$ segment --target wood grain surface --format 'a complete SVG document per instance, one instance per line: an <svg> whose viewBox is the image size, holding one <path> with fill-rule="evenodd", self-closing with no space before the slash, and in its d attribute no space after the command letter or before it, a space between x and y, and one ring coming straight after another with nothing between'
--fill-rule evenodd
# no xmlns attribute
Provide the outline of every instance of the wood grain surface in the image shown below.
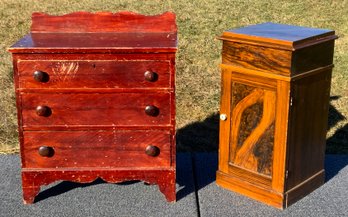
<svg viewBox="0 0 348 217"><path fill-rule="evenodd" d="M131 167L152 167L154 168L171 166L170 152L171 150L171 131L131 130L125 131L116 129L112 131L28 131L24 132L24 157L22 163L23 168L82 168L86 167L91 168L95 167L100 168ZM40 146L48 146L53 148L55 154L51 157L44 157L40 156L38 150ZM160 154L155 157L149 156L145 154L145 148L150 145L157 146L160 150Z"/></svg>
<svg viewBox="0 0 348 217"><path fill-rule="evenodd" d="M44 13L36 12L32 14L32 19L31 32L34 33L40 32L41 33L50 33L54 32L58 33L76 33L111 32L176 32L175 14L171 12L167 12L160 15L148 16L127 11L115 13L109 12L99 12L93 13L81 11L79 12L75 12L59 16L49 15Z"/></svg>
<svg viewBox="0 0 348 217"><path fill-rule="evenodd" d="M123 61L113 60L106 61L98 60L75 61L69 60L42 61L32 60L23 60L18 62L18 69L20 73L19 80L19 88L55 88L59 89L90 88L170 88L170 74L169 61L157 61L135 60L127 60ZM33 73L36 71L41 71L47 74L48 78L46 82L38 82L33 77ZM156 73L157 77L156 81L153 82L145 80L144 72L148 71Z"/></svg>
<svg viewBox="0 0 348 217"><path fill-rule="evenodd" d="M292 105L293 105L289 115L289 144L288 163L289 177L287 181L286 189L289 190L295 187L299 184L313 175L324 169L325 148L328 119L328 115L331 78L331 70L328 70L294 81L292 85L291 93L293 100Z"/></svg>
<svg viewBox="0 0 348 217"><path fill-rule="evenodd" d="M26 204L30 204L34 202L36 196L40 190L40 186L46 185L60 180L77 182L82 183L90 183L99 178L109 183L118 183L130 180L138 180L143 181L149 184L156 184L159 186L159 190L163 193L168 202L174 202L176 199L175 183L176 177L176 173L175 169L144 169L140 170L138 169L120 168L117 170L114 168L107 169L79 170L68 170L70 169L62 170L23 170L22 174L23 196L23 202Z"/></svg>
<svg viewBox="0 0 348 217"><path fill-rule="evenodd" d="M238 134L233 134L233 131L231 134L232 145L231 150L236 150L235 155L232 161L235 164L239 166L256 172L263 173L267 175L271 175L272 171L272 155L267 154L273 152L273 141L267 141L267 139L265 144L262 144L263 140L260 139L267 131L274 121L275 117L275 105L276 99L275 92L269 91L264 91L264 92L259 89L255 89L251 94L246 97L237 104L232 112L232 120L237 121L231 124L233 124L231 128L234 129L240 130L240 124L248 124L244 122L241 123L241 118L238 118L238 116L242 116L245 110L249 107L254 104L259 100L262 100L263 104L263 110L262 115L259 122L256 127L252 130L250 134L237 149L236 144L232 143L238 139ZM273 132L272 131L265 136L272 137Z"/></svg>
<svg viewBox="0 0 348 217"><path fill-rule="evenodd" d="M133 126L154 126L165 125L169 126L171 123L171 113L170 94L165 92L157 92L149 94L133 93L126 93L112 94L108 93L62 94L58 93L52 94L25 94L21 95L22 101L22 113L23 127L59 126L88 125L108 125L111 127L120 125ZM35 109L40 105L48 106L53 113L48 117L38 116ZM145 113L145 108L149 105L155 105L159 110L158 116L150 116Z"/></svg>
<svg viewBox="0 0 348 217"><path fill-rule="evenodd" d="M272 48L262 47L254 45L247 45L239 43L231 42L224 42L222 52L222 63L242 68L254 70L263 71L270 73L282 75L286 75L290 74L291 55L291 51L280 50Z"/></svg>
<svg viewBox="0 0 348 217"><path fill-rule="evenodd" d="M68 33L64 34L58 33L32 33L25 36L8 49L11 53L27 53L31 54L54 53L82 53L86 54L97 53L104 53L108 54L113 53L124 53L128 54L132 53L147 53L151 52L154 54L175 52L177 49L177 37L175 32L168 33L141 33L136 35L129 33Z"/></svg>

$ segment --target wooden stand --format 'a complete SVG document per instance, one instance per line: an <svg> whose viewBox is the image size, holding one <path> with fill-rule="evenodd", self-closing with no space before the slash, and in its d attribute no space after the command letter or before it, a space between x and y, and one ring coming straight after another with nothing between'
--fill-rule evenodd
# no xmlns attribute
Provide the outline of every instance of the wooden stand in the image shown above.
<svg viewBox="0 0 348 217"><path fill-rule="evenodd" d="M177 47L177 31L174 14L169 12L156 16L146 16L127 12L115 13L96 13L78 12L61 16L52 16L41 13L34 13L32 17L31 33L27 35L9 49L13 53L14 75L17 105L22 166L22 179L24 203L32 203L41 186L60 180L87 183L99 178L112 183L130 180L141 180L151 184L157 184L168 201L176 201L175 180L176 176L175 147L175 54Z"/></svg>
<svg viewBox="0 0 348 217"><path fill-rule="evenodd" d="M222 59L222 84L220 120L219 168L217 172L217 184L223 187L240 193L278 208L285 208L312 191L324 182L324 160L330 89L334 45L334 41L337 37L332 30L316 29L270 23L265 23L224 32L220 38L223 42Z"/></svg>

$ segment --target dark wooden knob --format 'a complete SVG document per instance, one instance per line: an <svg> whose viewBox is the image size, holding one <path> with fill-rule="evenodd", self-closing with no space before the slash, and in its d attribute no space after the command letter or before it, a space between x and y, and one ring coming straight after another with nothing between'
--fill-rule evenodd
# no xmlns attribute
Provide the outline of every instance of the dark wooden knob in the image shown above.
<svg viewBox="0 0 348 217"><path fill-rule="evenodd" d="M160 151L160 149L156 146L150 145L146 147L145 152L147 155L154 157L159 155Z"/></svg>
<svg viewBox="0 0 348 217"><path fill-rule="evenodd" d="M52 157L54 154L54 149L52 147L46 146L41 146L38 151L41 156L44 157Z"/></svg>
<svg viewBox="0 0 348 217"><path fill-rule="evenodd" d="M49 76L46 72L40 71L35 71L33 75L34 79L39 82L47 82L49 80Z"/></svg>
<svg viewBox="0 0 348 217"><path fill-rule="evenodd" d="M42 116L46 117L50 116L52 112L50 108L47 106L40 106L42 105L38 106L37 105L36 112L38 116Z"/></svg>
<svg viewBox="0 0 348 217"><path fill-rule="evenodd" d="M146 81L153 82L157 80L158 78L158 76L156 72L148 71L147 70L144 74L144 77Z"/></svg>
<svg viewBox="0 0 348 217"><path fill-rule="evenodd" d="M147 107L146 105L145 112L147 115L155 117L156 116L159 114L159 110L156 106L152 105L148 105Z"/></svg>

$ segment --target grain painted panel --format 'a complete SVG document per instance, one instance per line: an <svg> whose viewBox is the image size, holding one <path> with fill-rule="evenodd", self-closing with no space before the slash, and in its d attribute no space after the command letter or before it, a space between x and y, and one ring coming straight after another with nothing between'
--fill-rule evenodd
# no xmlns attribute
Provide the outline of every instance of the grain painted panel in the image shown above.
<svg viewBox="0 0 348 217"><path fill-rule="evenodd" d="M156 61L134 60L123 61L115 60L106 61L90 60L82 61L62 60L48 61L26 60L18 61L19 77L19 88L53 88L62 89L85 88L170 88L170 72L169 61ZM47 75L47 81L43 82L36 81L33 76L35 71L41 71ZM144 75L146 71L155 73L154 81L146 81Z"/></svg>
<svg viewBox="0 0 348 217"><path fill-rule="evenodd" d="M170 125L171 116L170 105L170 93L159 92L157 93L117 93L113 94L109 93L67 94L22 94L22 118L24 127L28 126L32 127L39 126L82 126L99 125L103 126L107 125L112 126L124 125L131 126L147 126ZM44 116L38 116L36 110L38 106L46 106L50 108L51 113L48 117ZM152 105L158 108L159 111L157 116L150 116L145 113L145 109L148 105Z"/></svg>
<svg viewBox="0 0 348 217"><path fill-rule="evenodd" d="M23 167L28 168L70 168L93 167L103 168L122 167L165 167L170 166L170 147L171 135L169 131L156 131L144 130L122 131L115 130L111 131L28 131L24 132L24 148L23 146L24 156ZM52 157L43 157L39 155L38 150L40 146L48 146L54 148L54 153ZM157 146L160 150L160 154L155 157L149 156L145 154L145 148L150 145Z"/></svg>

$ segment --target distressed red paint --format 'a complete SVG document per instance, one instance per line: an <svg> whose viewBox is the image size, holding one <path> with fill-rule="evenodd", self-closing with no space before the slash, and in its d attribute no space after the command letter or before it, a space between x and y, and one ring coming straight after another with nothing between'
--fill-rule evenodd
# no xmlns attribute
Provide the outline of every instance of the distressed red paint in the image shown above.
<svg viewBox="0 0 348 217"><path fill-rule="evenodd" d="M41 13L33 13L31 33L25 36L10 48L13 58L20 145L22 162L22 182L24 203L32 203L42 186L60 180L88 183L100 178L107 182L115 183L131 180L140 180L153 184L158 184L160 190L166 197L168 201L176 201L175 183L175 54L177 47L177 31L174 14L169 12L155 16L146 16L129 12L113 13L99 13L78 12L61 16L52 16ZM148 108L156 109L156 113L149 112ZM151 153L150 149L156 150L156 154Z"/></svg>

